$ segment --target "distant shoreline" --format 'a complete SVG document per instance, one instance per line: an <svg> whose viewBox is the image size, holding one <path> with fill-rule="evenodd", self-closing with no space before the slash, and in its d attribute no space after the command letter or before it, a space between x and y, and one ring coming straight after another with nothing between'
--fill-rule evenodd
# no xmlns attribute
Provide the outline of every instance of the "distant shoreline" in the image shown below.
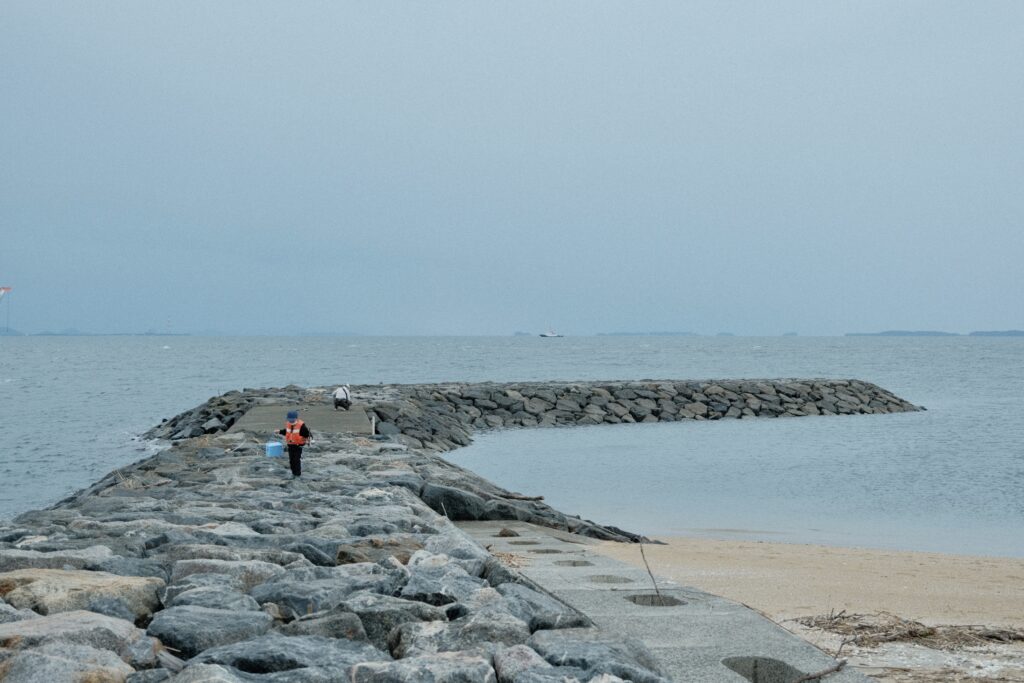
<svg viewBox="0 0 1024 683"><path fill-rule="evenodd" d="M982 337L1024 337L1024 330L986 331L974 331L966 334L966 335L954 332L934 331L890 330L881 332L859 332L847 333L843 336L851 337L868 336L925 337L971 336Z"/></svg>
<svg viewBox="0 0 1024 683"><path fill-rule="evenodd" d="M819 335L813 334L802 335L795 332L788 332L776 335L753 335L726 333L705 334L693 332L660 332L656 331L624 332L602 332L567 335L579 338L598 337L672 337L695 338L763 338L786 337L828 338L835 337L1024 337L1024 330L985 330L966 333L940 331L890 330L878 332L849 332L842 334ZM341 333L322 332L318 333L300 333L285 335L194 332L175 333L169 332L89 332L73 331L53 332L49 331L35 332L25 332L0 327L0 337L274 337L283 336L300 338L317 337L422 337L533 337L537 335L518 332L508 335L455 335L381 334L345 332Z"/></svg>

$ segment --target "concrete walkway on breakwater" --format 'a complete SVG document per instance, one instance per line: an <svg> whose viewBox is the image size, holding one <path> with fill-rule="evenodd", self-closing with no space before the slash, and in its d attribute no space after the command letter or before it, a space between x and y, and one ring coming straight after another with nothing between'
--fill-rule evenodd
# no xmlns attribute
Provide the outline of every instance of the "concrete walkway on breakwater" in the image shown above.
<svg viewBox="0 0 1024 683"><path fill-rule="evenodd" d="M301 418L308 426L316 439L317 434L323 433L363 435L373 435L373 430L370 419L361 407L354 406L349 410L334 410L331 405L314 404L292 405L283 403L279 405L264 405L253 407L233 424L228 432L238 432L243 431L257 434L275 432L283 427L288 410L298 410Z"/></svg>
<svg viewBox="0 0 1024 683"><path fill-rule="evenodd" d="M590 539L527 523L494 521L490 522L460 522L456 525L489 551L513 563L518 572L566 604L587 615L596 626L612 636L637 638L656 656L669 678L676 681L782 683L831 668L837 661L746 606L660 578L656 594L650 576L642 570L589 551ZM837 683L865 683L871 679L849 669L830 674L826 680ZM504 528L520 534L511 538L497 535ZM671 605L655 606L659 596Z"/></svg>

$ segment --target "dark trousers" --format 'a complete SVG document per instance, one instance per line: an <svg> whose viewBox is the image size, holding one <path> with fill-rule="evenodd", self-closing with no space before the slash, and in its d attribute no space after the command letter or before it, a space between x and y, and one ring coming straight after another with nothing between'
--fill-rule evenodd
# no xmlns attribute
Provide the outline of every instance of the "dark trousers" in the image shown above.
<svg viewBox="0 0 1024 683"><path fill-rule="evenodd" d="M334 398L334 409L337 410L340 405L345 411L349 409L351 405L351 401L347 399L342 399Z"/></svg>
<svg viewBox="0 0 1024 683"><path fill-rule="evenodd" d="M302 446L291 444L287 445L291 473L296 476L301 476L301 466Z"/></svg>

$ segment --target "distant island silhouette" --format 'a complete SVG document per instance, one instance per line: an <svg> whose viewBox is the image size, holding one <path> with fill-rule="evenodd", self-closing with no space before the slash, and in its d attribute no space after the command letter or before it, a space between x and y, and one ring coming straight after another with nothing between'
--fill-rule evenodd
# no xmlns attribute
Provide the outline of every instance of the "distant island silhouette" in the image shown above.
<svg viewBox="0 0 1024 683"><path fill-rule="evenodd" d="M964 336L960 333L939 331L889 330L891 331L873 332L863 332L845 333L847 337L858 336L868 336L933 337L958 336ZM1024 330L1007 330L1003 331L974 331L967 334L966 336L999 337L1011 337L1024 336Z"/></svg>
<svg viewBox="0 0 1024 683"><path fill-rule="evenodd" d="M685 331L678 331L674 332L670 331L642 331L638 332L607 332L597 333L597 336L699 336L697 333Z"/></svg>
<svg viewBox="0 0 1024 683"><path fill-rule="evenodd" d="M1007 330L1003 331L977 331L969 333L969 336L1003 337L1013 337L1024 336L1024 330Z"/></svg>
<svg viewBox="0 0 1024 683"><path fill-rule="evenodd" d="M846 336L925 336L929 337L950 336L960 336L959 333L939 331L922 331L900 330L891 330L879 332L860 332L846 333Z"/></svg>

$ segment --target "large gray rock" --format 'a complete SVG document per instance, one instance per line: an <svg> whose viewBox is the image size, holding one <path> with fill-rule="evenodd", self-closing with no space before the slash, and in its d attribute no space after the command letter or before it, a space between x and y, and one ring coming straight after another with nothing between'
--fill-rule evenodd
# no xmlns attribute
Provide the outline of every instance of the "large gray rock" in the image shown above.
<svg viewBox="0 0 1024 683"><path fill-rule="evenodd" d="M224 574L206 573L204 574L192 574L183 579L165 587L161 595L161 601L165 606L169 606L175 601L177 596L185 592L201 588L207 588L230 592L243 592L243 582L238 576L231 576Z"/></svg>
<svg viewBox="0 0 1024 683"><path fill-rule="evenodd" d="M522 583L525 579L514 570L504 565L501 561L492 557L485 566L483 577L493 588L505 583Z"/></svg>
<svg viewBox="0 0 1024 683"><path fill-rule="evenodd" d="M427 621L447 621L446 613L439 608L417 601L368 593L358 593L346 599L341 608L358 615L367 636L372 644L382 650L388 650L388 639L391 632L398 626L405 623Z"/></svg>
<svg viewBox="0 0 1024 683"><path fill-rule="evenodd" d="M421 499L434 511L445 516L454 521L487 519L486 505L484 499L472 493L453 487L428 482L424 485L420 495Z"/></svg>
<svg viewBox="0 0 1024 683"><path fill-rule="evenodd" d="M156 560L143 558L129 557L115 555L99 561L88 563L85 568L90 571L98 571L125 576L152 577L167 581L169 577L169 569Z"/></svg>
<svg viewBox="0 0 1024 683"><path fill-rule="evenodd" d="M697 416L708 416L708 408L706 404L699 402L684 404L683 409L687 412Z"/></svg>
<svg viewBox="0 0 1024 683"><path fill-rule="evenodd" d="M0 600L0 624L36 618L40 615L29 609L17 609L7 604L2 600Z"/></svg>
<svg viewBox="0 0 1024 683"><path fill-rule="evenodd" d="M503 583L497 587L497 591L505 598L511 612L529 625L531 631L542 629L560 629L593 626L592 621L582 613L549 596L517 583Z"/></svg>
<svg viewBox="0 0 1024 683"><path fill-rule="evenodd" d="M354 683L423 683L427 682L444 683L497 683L495 673L488 660L483 657L459 653L440 653L404 659L393 662L376 662L357 664L352 670L350 680Z"/></svg>
<svg viewBox="0 0 1024 683"><path fill-rule="evenodd" d="M481 576L485 566L491 555L477 543L452 525L443 529L437 534L427 536L424 545L424 550L431 553L447 556L462 567L471 576Z"/></svg>
<svg viewBox="0 0 1024 683"><path fill-rule="evenodd" d="M359 616L342 606L323 613L317 613L302 617L280 627L279 631L285 635L296 636L318 636L330 638L363 641L368 641L367 633Z"/></svg>
<svg viewBox="0 0 1024 683"><path fill-rule="evenodd" d="M311 636L288 636L272 633L258 638L210 649L197 656L194 661L200 664L216 664L237 668L253 674L263 674L301 670L306 674L323 674L323 681L340 680L350 680L350 671L353 666L362 662L387 661L391 658L368 643Z"/></svg>
<svg viewBox="0 0 1024 683"><path fill-rule="evenodd" d="M553 400L549 401L539 397L529 398L524 403L524 411L535 416L544 414L552 409L556 400L553 395L549 397Z"/></svg>
<svg viewBox="0 0 1024 683"><path fill-rule="evenodd" d="M656 659L639 641L616 634L610 634L594 629L539 630L531 636L526 644L555 666L566 666L579 668L593 675L608 674L639 683L668 683L668 679L664 678Z"/></svg>
<svg viewBox="0 0 1024 683"><path fill-rule="evenodd" d="M181 560L196 559L211 559L227 561L248 561L252 560L266 562L283 566L304 559L302 554L274 548L260 549L208 544L199 544L186 543L165 546L161 548L161 553L151 557L161 561L171 563Z"/></svg>
<svg viewBox="0 0 1024 683"><path fill-rule="evenodd" d="M256 587L250 594L261 604L274 603L291 619L314 613L327 611L339 605L349 596L360 591L369 591L386 595L394 594L405 583L405 576L403 572L374 563L357 563L333 567L315 567L292 570L273 580Z"/></svg>
<svg viewBox="0 0 1024 683"><path fill-rule="evenodd" d="M147 630L148 634L157 638L165 645L175 649L185 658L190 658L210 648L250 639L269 632L274 618L261 611L246 611L242 612L207 608L189 605L168 608L160 612L154 617Z"/></svg>
<svg viewBox="0 0 1024 683"><path fill-rule="evenodd" d="M129 675L126 680L126 683L164 683L170 679L172 674L168 669L153 669L138 671Z"/></svg>
<svg viewBox="0 0 1024 683"><path fill-rule="evenodd" d="M393 423L385 421L377 423L376 429L378 434L386 436L397 435L402 433L402 429Z"/></svg>
<svg viewBox="0 0 1024 683"><path fill-rule="evenodd" d="M336 564L346 564L366 562L376 562L393 557L403 564L408 562L414 552L424 548L423 539L420 535L412 534L389 534L391 535L375 536L356 539L337 546L336 557Z"/></svg>
<svg viewBox="0 0 1024 683"><path fill-rule="evenodd" d="M52 641L43 643L37 647L17 652L9 659L0 663L0 678L6 683L37 683L44 681L59 683L66 681L92 681L108 683L123 683L135 670L113 652L75 643Z"/></svg>
<svg viewBox="0 0 1024 683"><path fill-rule="evenodd" d="M475 612L451 622L412 622L401 625L392 632L389 642L392 654L397 658L403 658L452 651L468 650L492 654L501 647L525 643L530 636L529 628L526 623L507 612L496 610L484 610Z"/></svg>
<svg viewBox="0 0 1024 683"><path fill-rule="evenodd" d="M439 606L466 599L478 590L486 585L485 581L469 575L461 566L450 562L446 555L432 555L420 550L409 563L410 576L398 595L402 598L424 602L432 605Z"/></svg>
<svg viewBox="0 0 1024 683"><path fill-rule="evenodd" d="M532 669L524 672L513 679L506 679L511 683L624 683L622 678L605 674L594 675L576 667L553 667L548 669Z"/></svg>
<svg viewBox="0 0 1024 683"><path fill-rule="evenodd" d="M499 649L493 654L493 664L499 683L516 683L527 671L551 669L555 668L530 647L521 644Z"/></svg>
<svg viewBox="0 0 1024 683"><path fill-rule="evenodd" d="M624 683L621 678L607 674L594 675L576 667L554 667L526 645L517 645L497 651L492 658L499 683Z"/></svg>
<svg viewBox="0 0 1024 683"><path fill-rule="evenodd" d="M172 582L177 582L194 574L212 573L217 574L223 574L236 578L240 583L243 590L248 590L267 581L284 574L286 570L277 564L255 560L234 561L211 559L178 560L173 567L171 578Z"/></svg>
<svg viewBox="0 0 1024 683"><path fill-rule="evenodd" d="M375 470L367 473L375 485L385 484L389 486L399 486L408 490L413 494L418 496L424 484L424 479L412 470L396 469L391 469L387 470ZM395 444L394 445L405 449L404 445Z"/></svg>
<svg viewBox="0 0 1024 683"><path fill-rule="evenodd" d="M88 611L72 611L53 615L0 624L0 642L6 643L8 648L19 650L31 648L47 642L61 642L83 645L102 650L110 650L116 653L125 661L137 668L145 668L155 665L158 642L128 621Z"/></svg>
<svg viewBox="0 0 1024 683"><path fill-rule="evenodd" d="M98 545L76 550L59 550L44 552L33 550L11 549L0 549L0 572L4 572L34 568L59 569L85 569L88 565L104 561L114 555L108 547Z"/></svg>
<svg viewBox="0 0 1024 683"><path fill-rule="evenodd" d="M131 621L146 619L160 606L159 593L164 586L163 580L157 578L121 576L102 572L74 571L51 569L25 569L0 574L0 585L6 591L4 597L9 604L17 608L31 609L43 615L85 609L106 612L102 609L95 609L98 604L120 603Z"/></svg>
<svg viewBox="0 0 1024 683"><path fill-rule="evenodd" d="M235 590L218 587L198 587L175 594L165 606L169 607L189 605L214 609L237 611L257 611L261 608L254 598Z"/></svg>
<svg viewBox="0 0 1024 683"><path fill-rule="evenodd" d="M255 680L253 676L246 675L234 668L211 664L202 664L190 663L184 670L169 680L172 683L250 683ZM134 683L132 680L127 683Z"/></svg>

